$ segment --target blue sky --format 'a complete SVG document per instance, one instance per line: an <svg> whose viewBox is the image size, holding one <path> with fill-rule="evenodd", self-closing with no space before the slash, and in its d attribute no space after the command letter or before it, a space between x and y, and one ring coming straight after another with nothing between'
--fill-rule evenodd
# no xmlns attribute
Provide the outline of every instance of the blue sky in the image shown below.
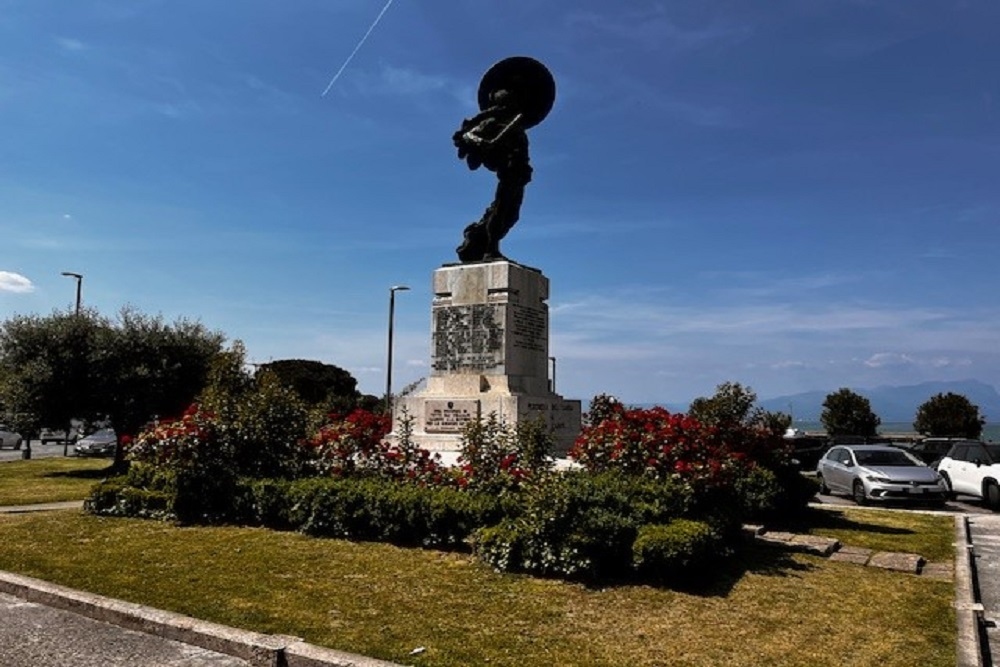
<svg viewBox="0 0 1000 667"><path fill-rule="evenodd" d="M452 261L463 229L491 200L496 179L459 162L449 139L463 117L473 115L479 78L493 62L510 55L532 55L548 65L557 80L558 100L546 121L531 131L534 180L528 187L520 221L503 242L507 257L543 270L551 281L551 354L557 357L559 392L578 399L609 391L629 402L684 402L730 379L750 385L763 397L802 391L971 378L997 384L1000 377L1000 298L997 259L1000 249L1000 5L993 1L796 0L757 2L606 0L395 0L326 96L322 92L385 5L383 0L208 1L204 0L0 0L0 318L72 307L74 284L62 271L83 273L83 302L111 315L126 304L170 318L189 316L246 343L252 361L306 357L344 366L373 394L384 388L388 287L405 283L414 289L396 296L396 387L428 373L432 271Z"/></svg>

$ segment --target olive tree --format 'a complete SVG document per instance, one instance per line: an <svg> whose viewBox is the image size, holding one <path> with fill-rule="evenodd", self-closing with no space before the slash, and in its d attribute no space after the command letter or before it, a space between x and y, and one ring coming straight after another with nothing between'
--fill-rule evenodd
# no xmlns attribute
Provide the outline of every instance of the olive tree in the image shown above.
<svg viewBox="0 0 1000 667"><path fill-rule="evenodd" d="M94 372L101 402L101 410L117 433L120 445L123 436L134 436L148 421L165 416L173 417L181 414L205 386L213 358L221 352L225 338L223 334L209 330L199 322L182 318L168 324L161 316L150 316L126 307L122 310L116 323L102 330L94 365ZM122 467L122 449L119 445L116 451L115 467Z"/></svg>
<svg viewBox="0 0 1000 667"><path fill-rule="evenodd" d="M68 427L72 419L108 422L120 437L134 435L144 424L157 416L179 414L204 386L212 358L221 351L224 335L207 330L201 323L181 319L169 324L159 316L150 316L125 308L114 322L89 309L79 312L56 312L48 316L16 316L0 324L0 399L9 413L35 429L41 426ZM116 455L116 467L122 466L120 446Z"/></svg>
<svg viewBox="0 0 1000 667"><path fill-rule="evenodd" d="M15 316L0 324L0 400L5 405L6 420L17 427L29 441L44 426L69 429L72 419L96 419L101 413L100 391L95 391L94 363L98 357L102 334L110 325L106 319L89 309L79 312L56 312L48 316Z"/></svg>
<svg viewBox="0 0 1000 667"><path fill-rule="evenodd" d="M849 435L854 436L871 437L877 435L877 429L882 420L872 411L870 400L846 388L842 388L837 391L827 395L824 401L821 421L829 436L842 436Z"/></svg>
<svg viewBox="0 0 1000 667"><path fill-rule="evenodd" d="M985 419L980 413L979 408L963 395L948 392L935 395L918 407L913 427L917 432L927 436L948 437L957 437L977 439L981 436Z"/></svg>
<svg viewBox="0 0 1000 667"><path fill-rule="evenodd" d="M717 386L715 394L711 397L700 397L693 400L689 408L688 415L705 424L725 429L748 427L763 427L772 432L783 433L791 424L791 417L783 413L767 411L756 405L758 395L749 387L745 387L737 382L726 382Z"/></svg>

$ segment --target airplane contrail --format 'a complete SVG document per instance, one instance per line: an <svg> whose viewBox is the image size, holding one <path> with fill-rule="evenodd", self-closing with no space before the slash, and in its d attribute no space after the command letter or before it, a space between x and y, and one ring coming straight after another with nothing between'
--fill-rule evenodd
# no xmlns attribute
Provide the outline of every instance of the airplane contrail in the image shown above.
<svg viewBox="0 0 1000 667"><path fill-rule="evenodd" d="M327 86L321 94L321 97L325 97L326 95L361 48L389 8L392 4L394 0L388 0L371 25L350 54L332 78Z"/></svg>

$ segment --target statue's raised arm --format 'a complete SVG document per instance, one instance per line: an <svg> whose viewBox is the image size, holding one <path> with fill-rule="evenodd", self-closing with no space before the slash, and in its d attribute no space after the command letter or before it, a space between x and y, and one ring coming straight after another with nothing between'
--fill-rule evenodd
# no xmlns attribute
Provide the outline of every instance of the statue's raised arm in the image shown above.
<svg viewBox="0 0 1000 667"><path fill-rule="evenodd" d="M529 159L527 130L542 122L551 109L555 98L555 82L547 68L536 60L524 56L507 58L493 65L482 78L478 92L479 114L464 121L453 137L459 158L466 161L471 170L483 166L497 174L498 182L495 197L481 219L465 227L463 243L456 249L461 262L489 261L503 258L499 248L500 241L518 220L525 187L531 180L532 170Z"/></svg>

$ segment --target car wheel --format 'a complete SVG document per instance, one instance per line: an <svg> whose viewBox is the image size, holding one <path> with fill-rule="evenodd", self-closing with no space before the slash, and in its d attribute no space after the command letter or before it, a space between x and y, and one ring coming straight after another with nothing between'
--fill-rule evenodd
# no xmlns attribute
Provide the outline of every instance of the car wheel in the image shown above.
<svg viewBox="0 0 1000 667"><path fill-rule="evenodd" d="M819 493L825 495L830 494L830 490L825 481L822 474L817 474L817 480L819 484Z"/></svg>
<svg viewBox="0 0 1000 667"><path fill-rule="evenodd" d="M995 511L1000 510L1000 488L995 481L988 481L984 483L983 495L984 503L986 507Z"/></svg>
<svg viewBox="0 0 1000 667"><path fill-rule="evenodd" d="M950 478L946 472L940 473L946 489L945 500L955 500L955 495Z"/></svg>
<svg viewBox="0 0 1000 667"><path fill-rule="evenodd" d="M866 496L863 484L860 480L855 480L853 487L853 497L856 503L862 506L867 504L868 500Z"/></svg>

